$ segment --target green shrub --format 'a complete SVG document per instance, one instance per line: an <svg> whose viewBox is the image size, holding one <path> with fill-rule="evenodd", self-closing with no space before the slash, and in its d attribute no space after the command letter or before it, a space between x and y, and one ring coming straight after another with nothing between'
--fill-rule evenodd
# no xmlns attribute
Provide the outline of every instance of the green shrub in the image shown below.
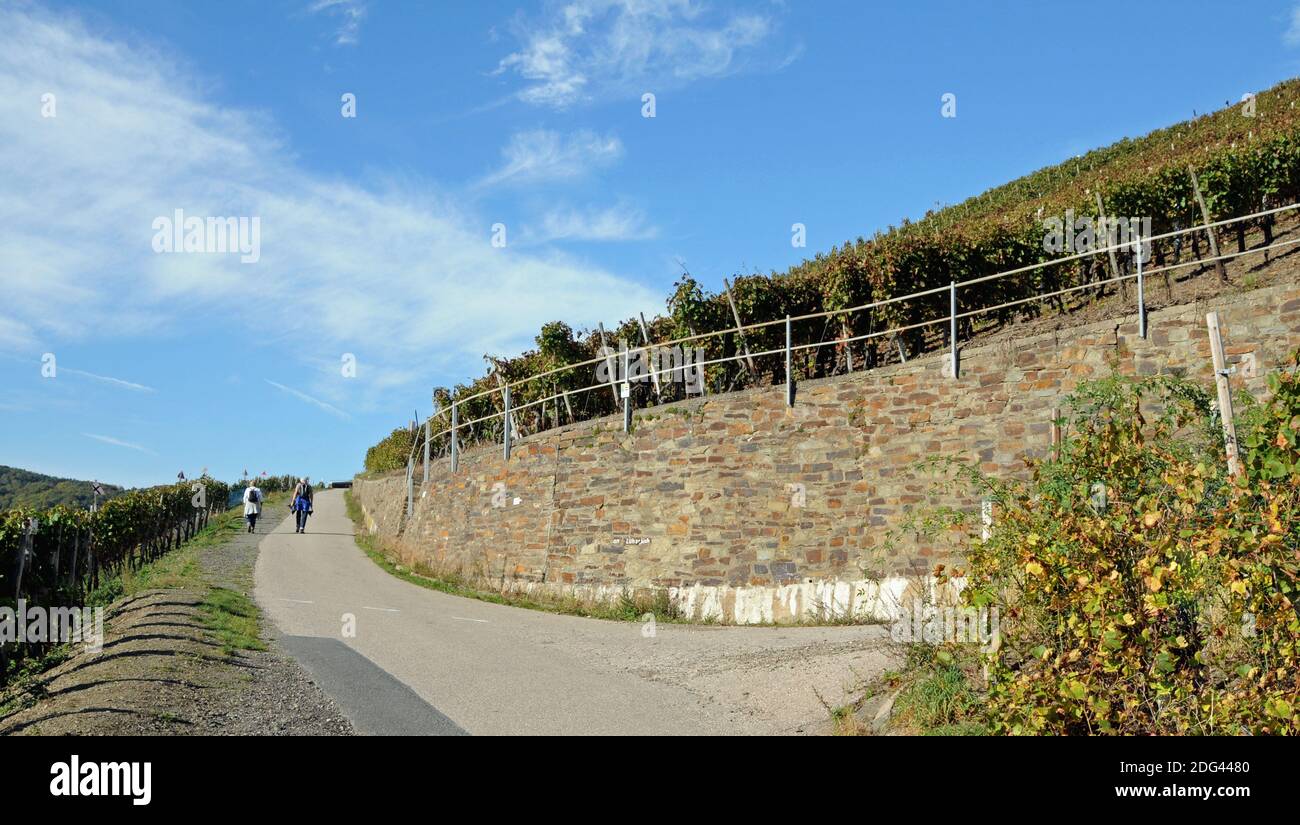
<svg viewBox="0 0 1300 825"><path fill-rule="evenodd" d="M1271 376L1272 397L1241 415L1244 474L1233 480L1227 476L1218 420L1203 389L1180 379L1110 379L1085 385L1072 400L1059 453L1036 465L1028 484L982 482L996 499L995 524L988 539L970 541L964 602L973 607L996 607L1000 612L1001 646L989 655L986 715L992 733L1073 734L1300 733L1300 664L1297 660L1300 621L1294 599L1300 567L1300 380L1294 367Z"/></svg>

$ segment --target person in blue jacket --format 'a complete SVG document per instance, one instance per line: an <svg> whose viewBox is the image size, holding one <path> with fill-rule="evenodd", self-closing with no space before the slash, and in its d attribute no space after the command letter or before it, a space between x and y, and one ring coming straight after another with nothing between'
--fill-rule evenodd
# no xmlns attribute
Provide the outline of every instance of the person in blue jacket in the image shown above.
<svg viewBox="0 0 1300 825"><path fill-rule="evenodd" d="M302 477L294 488L291 509L294 513L296 518L296 533L304 533L308 517L312 512L312 490L308 477Z"/></svg>

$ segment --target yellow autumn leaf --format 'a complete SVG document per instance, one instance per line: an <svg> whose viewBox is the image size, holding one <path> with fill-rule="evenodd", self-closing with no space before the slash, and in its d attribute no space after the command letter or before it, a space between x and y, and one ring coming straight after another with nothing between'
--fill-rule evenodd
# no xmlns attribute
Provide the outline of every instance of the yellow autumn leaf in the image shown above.
<svg viewBox="0 0 1300 825"><path fill-rule="evenodd" d="M1042 576L1044 572L1044 569L1040 563L1031 560L1025 564L1025 570L1027 574L1035 576Z"/></svg>

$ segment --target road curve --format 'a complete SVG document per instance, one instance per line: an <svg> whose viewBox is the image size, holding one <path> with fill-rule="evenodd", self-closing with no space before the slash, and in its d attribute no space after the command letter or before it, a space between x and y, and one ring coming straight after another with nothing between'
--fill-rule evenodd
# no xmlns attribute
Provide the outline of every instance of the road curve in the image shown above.
<svg viewBox="0 0 1300 825"><path fill-rule="evenodd" d="M651 637L636 623L601 621L497 605L431 591L394 578L375 565L356 546L341 490L319 492L307 534L298 535L287 518L260 543L254 595L286 645L364 733L562 734L760 734L818 732L827 718L822 703L841 704L861 680L875 675L890 664L880 627L772 628L710 627L659 624ZM344 632L349 617L355 618L355 636Z"/></svg>

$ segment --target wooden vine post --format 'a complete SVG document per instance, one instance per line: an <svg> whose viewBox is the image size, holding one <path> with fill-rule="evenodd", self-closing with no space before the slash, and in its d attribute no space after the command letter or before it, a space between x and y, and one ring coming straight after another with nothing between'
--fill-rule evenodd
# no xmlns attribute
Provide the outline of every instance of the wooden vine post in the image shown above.
<svg viewBox="0 0 1300 825"><path fill-rule="evenodd" d="M15 582L14 596L15 602L22 597L21 587L28 557L32 552L34 534L38 528L38 521L32 517L24 522L20 553Z"/></svg>
<svg viewBox="0 0 1300 825"><path fill-rule="evenodd" d="M493 370L498 386L504 393L508 394L508 385L501 374L500 365L495 360L489 359L485 356ZM520 433L518 422L513 416L514 415L507 406L505 411L510 420L503 418L504 426L508 425L511 430L517 435Z"/></svg>
<svg viewBox="0 0 1300 825"><path fill-rule="evenodd" d="M735 322L739 341L744 352L746 362L752 378L757 384L758 378L758 373L748 347L743 329L743 324L736 305L733 298L729 282L724 277L724 290Z"/></svg>
<svg viewBox="0 0 1300 825"><path fill-rule="evenodd" d="M423 483L427 484L429 481L430 463L431 419L426 419L424 426L423 465Z"/></svg>
<svg viewBox="0 0 1300 825"><path fill-rule="evenodd" d="M1110 223L1105 214L1101 194L1099 189L1095 194L1099 226L1106 230L1105 244L1107 248L1110 265L1111 277L1116 279L1120 278L1120 274L1117 254L1115 246L1117 239L1117 233L1112 233ZM1118 283L1122 295L1127 297L1127 282L1119 279Z"/></svg>
<svg viewBox="0 0 1300 825"><path fill-rule="evenodd" d="M609 348L607 344L605 330L602 322L598 324L602 353L604 354L607 371L607 378L613 397L616 409L621 401L619 393L615 380L615 375L616 371Z"/></svg>
<svg viewBox="0 0 1300 825"><path fill-rule="evenodd" d="M1059 459L1061 437L1060 422L1060 413L1059 408L1053 407L1051 411L1050 434L1050 441L1054 456Z"/></svg>
<svg viewBox="0 0 1300 825"><path fill-rule="evenodd" d="M1218 319L1217 312L1209 312L1206 316L1206 320L1210 343L1219 410L1222 424L1229 474L1234 478L1240 474L1241 470L1236 438L1229 376Z"/></svg>
<svg viewBox="0 0 1300 825"><path fill-rule="evenodd" d="M458 470L459 455L458 440L458 432L459 424L457 403L453 395L452 399L451 416L451 425L449 437L450 465L451 474L455 474Z"/></svg>
<svg viewBox="0 0 1300 825"><path fill-rule="evenodd" d="M662 398L662 392L658 370L660 358L658 358L655 349L651 343L646 322L643 313L638 313L639 325L645 347L644 351L648 360L651 377L657 398Z"/></svg>
<svg viewBox="0 0 1300 825"><path fill-rule="evenodd" d="M1228 279L1223 261L1219 257L1219 250L1215 228L1211 226L1212 222L1200 188L1197 176L1193 168L1189 165L1188 169L1193 187L1194 195L1206 229L1211 256L1214 261L1216 271L1221 281L1227 283Z"/></svg>

